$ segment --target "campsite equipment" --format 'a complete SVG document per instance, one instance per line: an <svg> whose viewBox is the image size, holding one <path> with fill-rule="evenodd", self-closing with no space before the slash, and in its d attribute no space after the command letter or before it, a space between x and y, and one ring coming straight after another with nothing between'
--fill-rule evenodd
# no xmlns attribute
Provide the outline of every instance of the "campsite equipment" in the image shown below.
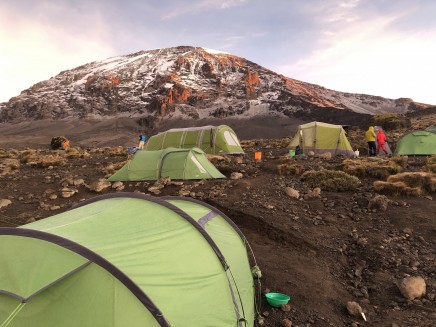
<svg viewBox="0 0 436 327"><path fill-rule="evenodd" d="M178 197L167 197L159 198L137 193L114 193L101 196L82 202L69 211L16 228L0 227L0 326L31 327L61 326L102 327L179 326L202 327L207 326L252 327L254 323L254 283L247 254L248 242L236 225L224 214L210 205L193 199Z"/></svg>
<svg viewBox="0 0 436 327"><path fill-rule="evenodd" d="M295 150L289 150L289 156L293 157L294 155L295 157Z"/></svg>
<svg viewBox="0 0 436 327"><path fill-rule="evenodd" d="M262 152L255 152L254 155L254 159L257 160L261 160L262 158Z"/></svg>
<svg viewBox="0 0 436 327"><path fill-rule="evenodd" d="M173 129L167 131L150 137L145 147L145 150L158 150L170 147L183 148L191 148L196 147L202 149L205 153L212 154L243 154L244 152L234 131L228 125L221 125L219 126L209 126Z"/></svg>
<svg viewBox="0 0 436 327"><path fill-rule="evenodd" d="M58 137L54 137L51 139L51 143L50 145L52 150L56 150L60 149L64 150L69 148L68 147L70 146L70 141L66 138L62 136L56 136Z"/></svg>
<svg viewBox="0 0 436 327"><path fill-rule="evenodd" d="M398 142L395 149L395 155L432 155L436 154L436 134L428 131L418 130L419 131L414 131L404 135Z"/></svg>
<svg viewBox="0 0 436 327"><path fill-rule="evenodd" d="M267 300L267 301L270 305L276 307L280 307L280 306L288 303L290 299L291 298L287 295L281 293L277 293L272 292L264 294Z"/></svg>
<svg viewBox="0 0 436 327"><path fill-rule="evenodd" d="M329 152L333 155L347 155L354 156L354 152L347 138L344 130L341 125L336 125L319 122L313 122L301 125L300 125L289 146L291 148L295 149L298 145L304 154L306 154L312 150L315 154L319 154Z"/></svg>
<svg viewBox="0 0 436 327"><path fill-rule="evenodd" d="M169 177L173 179L193 180L198 179L204 179L225 178L206 157L204 152L198 148L188 149L167 148L167 149L155 151L137 151L133 157L120 169L114 174L107 179L110 181L129 181L152 180L157 180L163 177Z"/></svg>

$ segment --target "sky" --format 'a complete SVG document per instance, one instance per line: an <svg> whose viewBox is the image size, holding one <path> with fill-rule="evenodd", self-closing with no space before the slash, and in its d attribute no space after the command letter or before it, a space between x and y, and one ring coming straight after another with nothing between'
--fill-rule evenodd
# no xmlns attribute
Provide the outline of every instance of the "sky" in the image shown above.
<svg viewBox="0 0 436 327"><path fill-rule="evenodd" d="M62 71L72 69L90 62L140 51L184 45L202 47L225 52L242 57L285 76L338 91L367 94L391 98L411 98L415 101L436 105L436 0L188 0L0 0L0 102L6 101L38 82L49 79Z"/></svg>

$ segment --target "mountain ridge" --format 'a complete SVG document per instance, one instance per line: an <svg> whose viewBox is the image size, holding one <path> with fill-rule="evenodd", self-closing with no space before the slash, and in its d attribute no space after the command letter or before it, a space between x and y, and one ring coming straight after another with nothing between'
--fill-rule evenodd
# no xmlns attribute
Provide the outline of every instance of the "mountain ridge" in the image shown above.
<svg viewBox="0 0 436 327"><path fill-rule="evenodd" d="M251 118L257 116L266 116L291 117L306 112L324 110L328 108L348 112L371 115L389 112L400 113L427 107L408 98L390 99L377 96L334 91L315 84L307 83L283 76L246 59L229 54L199 47L180 46L166 49L145 50L89 63L61 72L48 80L37 83L6 102L0 104L0 122L19 122L25 120L86 118L117 117L141 118L146 125L153 125L156 121L170 119L240 118Z"/></svg>

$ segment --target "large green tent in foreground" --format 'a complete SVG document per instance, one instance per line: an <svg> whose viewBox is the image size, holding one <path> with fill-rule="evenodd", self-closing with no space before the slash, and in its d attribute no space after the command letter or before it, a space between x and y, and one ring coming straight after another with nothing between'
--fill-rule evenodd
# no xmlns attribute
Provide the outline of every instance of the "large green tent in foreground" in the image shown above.
<svg viewBox="0 0 436 327"><path fill-rule="evenodd" d="M16 228L0 227L0 327L46 327L51 326L74 327L117 327L188 326L193 327L216 326L225 327L254 326L254 286L247 253L247 241L235 224L221 212L207 204L195 200L176 197L160 198L134 193L116 193L95 198L84 202L72 210Z"/></svg>
<svg viewBox="0 0 436 327"><path fill-rule="evenodd" d="M188 149L167 148L167 149L155 151L141 151L136 152L132 159L128 161L125 165L114 174L107 179L110 181L129 181L152 180L156 180L162 177L169 177L172 179L181 179L185 180L204 179L225 178L206 157L204 152L198 148Z"/></svg>
<svg viewBox="0 0 436 327"><path fill-rule="evenodd" d="M346 134L342 126L320 122L311 122L306 124L300 125L289 146L293 148L299 147L306 155L309 151L313 151L315 154L329 152L333 155L349 155L354 156L354 152L346 136Z"/></svg>
<svg viewBox="0 0 436 327"><path fill-rule="evenodd" d="M222 125L218 126L208 126L185 128L175 129L171 129L165 132L152 136L145 145L145 150L157 150L164 149L168 147L183 148L188 148L197 147L201 149L206 153L211 154L243 154L244 152L234 131L228 125Z"/></svg>
<svg viewBox="0 0 436 327"><path fill-rule="evenodd" d="M420 130L409 133L401 137L396 146L395 153L397 155L432 155L436 154L436 134L426 130L425 131Z"/></svg>

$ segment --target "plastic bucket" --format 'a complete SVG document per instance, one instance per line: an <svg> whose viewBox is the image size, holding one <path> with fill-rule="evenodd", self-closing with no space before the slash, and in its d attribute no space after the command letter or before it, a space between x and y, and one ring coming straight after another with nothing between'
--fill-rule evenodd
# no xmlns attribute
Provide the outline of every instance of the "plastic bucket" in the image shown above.
<svg viewBox="0 0 436 327"><path fill-rule="evenodd" d="M255 152L254 155L254 159L257 160L261 160L262 158L262 152Z"/></svg>
<svg viewBox="0 0 436 327"><path fill-rule="evenodd" d="M280 306L288 303L290 299L290 296L280 293L266 293L265 296L269 304L274 307L280 307Z"/></svg>
<svg viewBox="0 0 436 327"><path fill-rule="evenodd" d="M289 156L293 157L294 155L295 157L295 150L289 150Z"/></svg>

